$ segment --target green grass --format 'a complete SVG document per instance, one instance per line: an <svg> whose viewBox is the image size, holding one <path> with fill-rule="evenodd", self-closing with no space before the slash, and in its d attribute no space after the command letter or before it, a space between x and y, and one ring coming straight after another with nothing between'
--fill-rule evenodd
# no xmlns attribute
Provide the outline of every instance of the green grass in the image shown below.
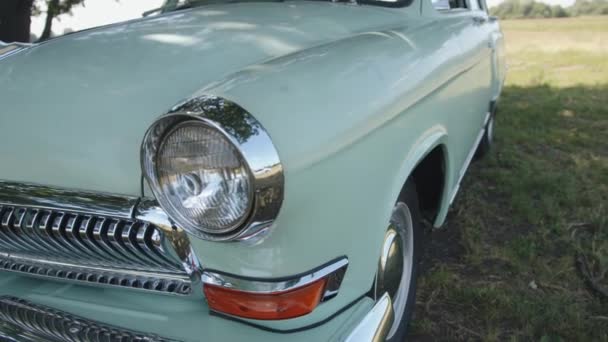
<svg viewBox="0 0 608 342"><path fill-rule="evenodd" d="M608 28L608 21L605 16L597 16L595 17L584 17L562 18L540 19L509 20L501 21L501 25L505 33L510 33L518 31L533 32L574 32L574 33L591 31L600 32L605 32Z"/></svg>
<svg viewBox="0 0 608 342"><path fill-rule="evenodd" d="M420 277L416 311L410 334L411 340L566 341L608 341L608 299L595 292L581 272L579 260L585 260L596 285L608 290L608 17L507 21L503 23L506 38L508 63L511 67L499 107L495 145L487 159L471 165L444 229L432 232L423 263L424 272Z"/></svg>

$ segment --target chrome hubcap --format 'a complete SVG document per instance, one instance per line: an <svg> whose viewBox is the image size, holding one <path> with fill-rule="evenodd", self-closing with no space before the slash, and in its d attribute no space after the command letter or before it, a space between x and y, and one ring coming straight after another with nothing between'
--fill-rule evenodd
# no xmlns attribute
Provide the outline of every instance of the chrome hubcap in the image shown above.
<svg viewBox="0 0 608 342"><path fill-rule="evenodd" d="M403 251L403 246L402 239L396 227L392 224L390 224L385 235L382 253L379 265L377 286L379 294L387 292L392 299L395 298L403 272L404 265L404 261L402 257Z"/></svg>
<svg viewBox="0 0 608 342"><path fill-rule="evenodd" d="M408 207L403 203L399 201L394 207L390 222L385 234L376 279L376 299L386 293L391 297L394 313L394 322L387 336L390 339L396 332L404 313L412 277L413 255L413 228L411 214Z"/></svg>

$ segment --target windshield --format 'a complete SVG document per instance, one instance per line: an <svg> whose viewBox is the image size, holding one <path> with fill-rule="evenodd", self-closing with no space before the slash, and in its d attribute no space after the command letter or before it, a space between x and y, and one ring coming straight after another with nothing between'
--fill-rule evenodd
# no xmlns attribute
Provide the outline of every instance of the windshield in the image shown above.
<svg viewBox="0 0 608 342"><path fill-rule="evenodd" d="M161 12L168 12L188 8L211 4L223 3L262 2L260 1L273 2L282 2L285 0L166 0L160 9ZM404 7L409 5L413 0L308 0L311 1L317 1L340 2L363 4L375 5L389 7Z"/></svg>
<svg viewBox="0 0 608 342"><path fill-rule="evenodd" d="M169 12L182 9L195 7L205 5L212 4L223 3L246 2L261 1L263 0L166 0L164 4L163 4L161 8L161 12ZM283 1L281 0L265 0L268 1Z"/></svg>

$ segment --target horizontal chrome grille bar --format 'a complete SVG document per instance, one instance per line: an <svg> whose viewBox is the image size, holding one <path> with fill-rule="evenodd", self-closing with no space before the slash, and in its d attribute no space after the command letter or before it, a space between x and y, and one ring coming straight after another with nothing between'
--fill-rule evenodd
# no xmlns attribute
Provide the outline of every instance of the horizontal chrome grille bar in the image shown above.
<svg viewBox="0 0 608 342"><path fill-rule="evenodd" d="M0 339L12 342L30 341L75 342L85 341L96 342L124 342L128 341L139 342L162 342L171 340L155 335L137 332L104 324L66 313L62 311L31 303L25 300L13 297L0 297Z"/></svg>
<svg viewBox="0 0 608 342"><path fill-rule="evenodd" d="M7 256L0 256L0 270L25 274L40 278L61 279L83 284L125 288L143 290L151 292L181 295L189 295L192 291L191 282L188 276L175 274L175 275L144 272L138 272L115 269L87 268L71 264L63 264L34 260L30 258Z"/></svg>
<svg viewBox="0 0 608 342"><path fill-rule="evenodd" d="M27 207L34 207L43 209L62 210L78 213L95 213L102 216L109 216L121 218L131 218L138 199L133 197L102 193L81 191L57 188L32 184L0 181L0 203L17 205Z"/></svg>
<svg viewBox="0 0 608 342"><path fill-rule="evenodd" d="M141 210L137 207L141 199L124 196L58 189L44 186L0 181L0 270L73 281L78 281L100 285L119 286L178 294L187 294L191 292L190 275L193 270L187 269L192 262L182 262L190 256L188 236L182 231L173 227L162 210L149 200L142 201Z"/></svg>

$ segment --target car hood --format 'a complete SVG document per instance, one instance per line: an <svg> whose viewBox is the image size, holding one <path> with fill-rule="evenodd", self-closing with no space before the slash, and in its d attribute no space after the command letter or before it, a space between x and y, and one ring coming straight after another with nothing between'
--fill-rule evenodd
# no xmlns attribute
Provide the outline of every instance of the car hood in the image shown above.
<svg viewBox="0 0 608 342"><path fill-rule="evenodd" d="M404 20L400 13L376 7L317 2L282 2L278 3L251 3L212 5L79 32L58 38L22 51L0 61L0 179L136 195L141 193L139 155L141 140L148 126L159 116L183 99L218 80L249 66L325 43L342 39L357 33L386 27ZM277 119L264 117L260 121ZM263 102L263 88L259 99Z"/></svg>

